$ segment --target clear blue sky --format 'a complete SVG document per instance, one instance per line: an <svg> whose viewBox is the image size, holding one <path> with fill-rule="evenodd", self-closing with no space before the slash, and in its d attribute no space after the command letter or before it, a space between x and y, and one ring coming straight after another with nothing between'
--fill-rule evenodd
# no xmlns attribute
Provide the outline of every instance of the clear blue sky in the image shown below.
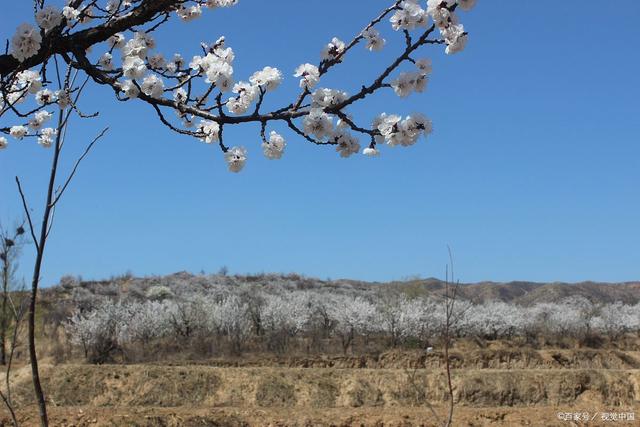
<svg viewBox="0 0 640 427"><path fill-rule="evenodd" d="M483 0L472 12L460 15L471 39L465 52L447 57L439 47L423 52L435 62L428 92L402 101L388 92L350 110L365 123L381 111L403 113L422 111L434 121L435 132L429 140L407 149L383 147L381 157L340 159L334 149L313 146L285 131L289 146L281 161L269 161L261 155L257 126L244 126L225 131L228 145L246 145L251 156L243 173L229 174L218 149L172 133L157 121L151 108L139 102L118 103L107 89L93 89L84 110L101 110L100 118L74 127L65 166L98 129L109 124L111 131L85 162L58 210L42 279L47 286L67 272L97 279L130 270L137 274L162 274L181 270L214 272L224 264L233 272L296 272L321 277L385 280L417 275L442 276L447 257L446 245L453 247L460 280L613 281L640 279L640 58L639 1L617 1L612 22L598 0L580 2ZM198 51L198 43L225 35L236 53L236 77L244 78L267 64L283 69L288 79L272 98L272 105L286 104L297 91L293 70L301 62L316 62L322 46L333 36L348 39L390 1L328 1L319 2L243 0L234 8L207 13L193 24L170 23L159 35L160 50L168 55L177 50L189 57ZM41 207L50 153L31 142L13 145L0 154L0 216L4 221L21 214L13 177L21 175L33 206ZM323 83L353 92L363 81L368 81L397 50L400 39L386 31L389 47L378 55L359 49ZM31 2L12 2L0 18L3 39L10 36L29 11Z"/></svg>

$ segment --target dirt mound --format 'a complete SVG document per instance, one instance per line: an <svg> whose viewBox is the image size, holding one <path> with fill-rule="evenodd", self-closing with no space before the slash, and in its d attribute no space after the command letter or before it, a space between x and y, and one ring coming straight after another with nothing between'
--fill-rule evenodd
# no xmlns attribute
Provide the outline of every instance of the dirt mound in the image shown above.
<svg viewBox="0 0 640 427"><path fill-rule="evenodd" d="M70 427L99 426L371 426L425 427L437 425L426 406L431 403L439 414L444 414L448 400L442 354L417 351L391 351L382 354L357 357L279 358L254 358L212 361L196 365L162 365L158 364L112 365L64 364L55 366L43 360L42 377L52 417L52 426ZM536 350L494 345L488 348L457 348L452 355L456 426L568 426L573 424L557 418L558 412L633 412L640 418L640 374L638 353L609 350ZM37 412L32 400L32 388L28 365L13 371L13 397L20 412L22 426L37 425ZM9 420L0 407L0 425ZM634 425L616 421L615 426ZM588 425L613 425L595 422Z"/></svg>
<svg viewBox="0 0 640 427"><path fill-rule="evenodd" d="M446 401L444 376L440 370L362 369L236 368L220 368L200 366L182 367L164 367L143 365L115 366L66 365L44 369L44 382L48 398L55 406L144 406L167 407L192 406L323 407L365 407L422 405L428 401L437 403ZM480 370L454 370L455 399L461 406L503 406L568 405L579 401L582 396L588 396L588 400L615 406L637 404L640 399L640 370L560 370L552 369L498 370L484 369ZM32 385L27 381L15 385L15 393L20 402L28 403Z"/></svg>
<svg viewBox="0 0 640 427"><path fill-rule="evenodd" d="M526 348L473 348L451 351L452 365L458 369L628 369L640 369L640 352L596 349L538 350ZM280 357L255 355L251 357L232 359L211 359L197 364L214 367L263 367L365 369L405 369L409 368L440 369L444 367L444 354L438 351L429 353L419 350L412 351L404 350L393 350L374 355L352 356L297 357Z"/></svg>
<svg viewBox="0 0 640 427"><path fill-rule="evenodd" d="M50 411L51 426L60 427L112 427L116 426L139 427L312 427L430 427L441 426L427 408L421 407L406 408L398 407L394 408L366 407L359 408L321 409L308 408L303 411L293 411L289 408L145 408L120 407L116 408L72 407L59 408L53 407ZM586 424L574 423L558 419L558 413L570 411L596 415L592 406L578 406L570 408L555 407L517 408L457 408L453 422L454 427L483 427L490 426L509 427L528 426L532 427L603 426L630 427L638 424L634 422L599 422L600 418ZM27 427L38 426L35 408L30 408L30 413L21 415L21 426ZM445 414L445 408L437 405L434 410L441 419ZM622 412L621 408L609 408L598 406L600 411ZM624 410L631 411L631 407Z"/></svg>

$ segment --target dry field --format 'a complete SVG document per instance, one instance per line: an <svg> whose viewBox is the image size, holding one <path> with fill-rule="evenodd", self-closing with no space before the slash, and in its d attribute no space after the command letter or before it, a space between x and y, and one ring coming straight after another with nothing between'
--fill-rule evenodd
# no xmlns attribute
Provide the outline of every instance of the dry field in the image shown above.
<svg viewBox="0 0 640 427"><path fill-rule="evenodd" d="M172 276L144 278L120 277L101 282L63 281L61 285L43 291L37 325L42 375L52 426L426 426L436 426L448 408L442 341L435 335L425 341L411 335L393 346L384 326L386 309L402 295L421 302L443 290L442 282L432 280L383 284L346 281L322 281L294 275L226 276L197 276L181 273ZM640 425L638 421L602 420L608 414L640 416L640 331L637 327L637 305L612 305L617 301L636 304L640 301L640 283L615 284L540 284L520 282L507 284L471 284L460 287L460 299L478 304L469 324L454 338L451 354L455 407L454 426L613 426ZM235 351L231 333L219 334L220 329L192 330L188 338L176 333L184 327L166 328L149 340L145 334L168 320L155 311L173 308L186 317L172 326L194 326L230 296L236 295L242 303L245 333L241 352ZM149 326L137 335L99 335L86 350L73 340L69 320L80 308L86 315L115 301L126 303L135 310L104 312L110 320L89 331L124 330L134 322ZM22 426L38 426L24 341L20 338L12 376L12 396ZM341 311L332 310L328 330L322 307L350 300L370 301L374 316L365 318L351 345L343 348L340 339ZM514 331L509 325L522 325L530 307L540 303L553 320ZM309 321L286 342L277 339L289 336L288 325L306 312ZM5 409L0 404L0 426L12 425ZM477 324L502 325L503 333L477 328ZM583 325L606 326L597 334ZM191 310L201 298L206 298L201 310ZM133 316L146 306L148 318ZM483 305L492 301L505 302L512 305ZM222 318L233 318L237 313L231 309ZM420 309L431 314L432 306L426 305ZM272 314L287 314L267 322ZM307 300L295 300L300 295L312 296ZM255 314L259 312L261 321L254 325ZM289 301L304 301L296 304L277 305ZM426 345L436 348L426 353Z"/></svg>
<svg viewBox="0 0 640 427"><path fill-rule="evenodd" d="M377 356L349 357L266 357L224 358L195 363L121 365L53 364L44 362L43 369L53 425L59 426L436 426L426 404L431 403L439 414L445 410L444 380L441 355L437 352L426 355L418 351L390 351ZM640 351L573 349L516 349L497 342L486 348L475 348L467 343L453 352L456 408L454 426L520 426L639 425L632 422L602 421L602 413L635 413L636 419L640 414ZM21 409L22 426L37 425L35 408L25 410L31 392L27 366L16 370L14 393ZM587 413L596 418L591 422L558 420L558 412Z"/></svg>

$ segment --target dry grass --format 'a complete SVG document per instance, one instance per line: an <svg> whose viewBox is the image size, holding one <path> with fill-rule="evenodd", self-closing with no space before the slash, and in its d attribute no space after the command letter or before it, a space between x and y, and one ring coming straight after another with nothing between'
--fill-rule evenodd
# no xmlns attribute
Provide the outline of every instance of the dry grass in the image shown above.
<svg viewBox="0 0 640 427"><path fill-rule="evenodd" d="M253 366L236 367L204 365L165 366L158 364L122 365L53 364L44 362L42 369L52 416L56 426L313 426L433 426L425 403L432 402L437 411L443 410L446 396L440 355L395 351L383 354L363 368L355 364L360 358L340 358L340 367L296 367L279 364L278 360L264 360L261 367L256 359ZM640 416L640 376L638 353L613 350L525 350L499 348L462 352L457 348L458 366L454 371L456 410L456 426L521 426L570 426L554 417L558 411L634 411ZM27 366L14 371L14 391L24 426L35 425L35 408L30 407L31 386ZM317 358L317 362L327 363L328 358Z"/></svg>

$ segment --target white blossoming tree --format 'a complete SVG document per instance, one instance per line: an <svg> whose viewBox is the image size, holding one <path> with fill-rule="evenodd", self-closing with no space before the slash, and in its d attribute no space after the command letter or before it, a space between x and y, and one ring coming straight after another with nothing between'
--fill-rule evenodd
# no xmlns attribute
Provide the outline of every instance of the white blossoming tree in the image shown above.
<svg viewBox="0 0 640 427"><path fill-rule="evenodd" d="M334 38L323 48L317 65L304 63L291 72L299 80L300 92L296 98L271 111L264 111L263 101L283 83L283 72L268 65L243 81L234 75L235 53L222 36L213 44L201 44L199 54L186 59L180 52L166 58L154 40L154 32L173 17L186 21L195 20L208 10L235 5L238 0L67 0L64 5L49 4L44 0L34 0L34 17L19 26L8 44L9 50L0 57L0 150L8 148L11 140L35 139L41 146L52 149L52 167L40 229L36 231L20 181L16 179L28 219L29 231L36 248L29 318L29 348L35 392L39 404L41 425L48 425L45 401L39 379L34 336L34 318L41 265L55 207L82 161L104 131L90 143L60 186L57 181L59 158L66 139L69 120L73 115L86 118L79 106L80 96L87 84L105 85L112 89L117 100L145 103L155 110L161 123L173 131L219 147L230 171L239 173L245 165L248 155L244 147L226 145L223 134L226 127L250 123L259 123L261 149L268 159L281 159L286 146L285 137L267 128L274 122L284 123L294 136L314 144L334 146L341 157L348 157L361 151L360 136L365 142L364 155L377 156L381 145L410 146L433 129L430 120L418 113L405 117L383 113L365 125L349 114L348 109L378 91L393 90L400 98L425 90L431 69L431 60L420 57L422 48L430 45L441 46L448 55L464 50L468 35L456 14L457 9L469 10L476 0L396 0L366 25L348 42ZM321 88L323 76L332 71L358 46L373 52L384 49L383 26L386 20L405 43L391 63L381 65L379 75L372 81L362 81L357 92L349 94L338 88ZM46 125L55 114L57 118L55 126Z"/></svg>

